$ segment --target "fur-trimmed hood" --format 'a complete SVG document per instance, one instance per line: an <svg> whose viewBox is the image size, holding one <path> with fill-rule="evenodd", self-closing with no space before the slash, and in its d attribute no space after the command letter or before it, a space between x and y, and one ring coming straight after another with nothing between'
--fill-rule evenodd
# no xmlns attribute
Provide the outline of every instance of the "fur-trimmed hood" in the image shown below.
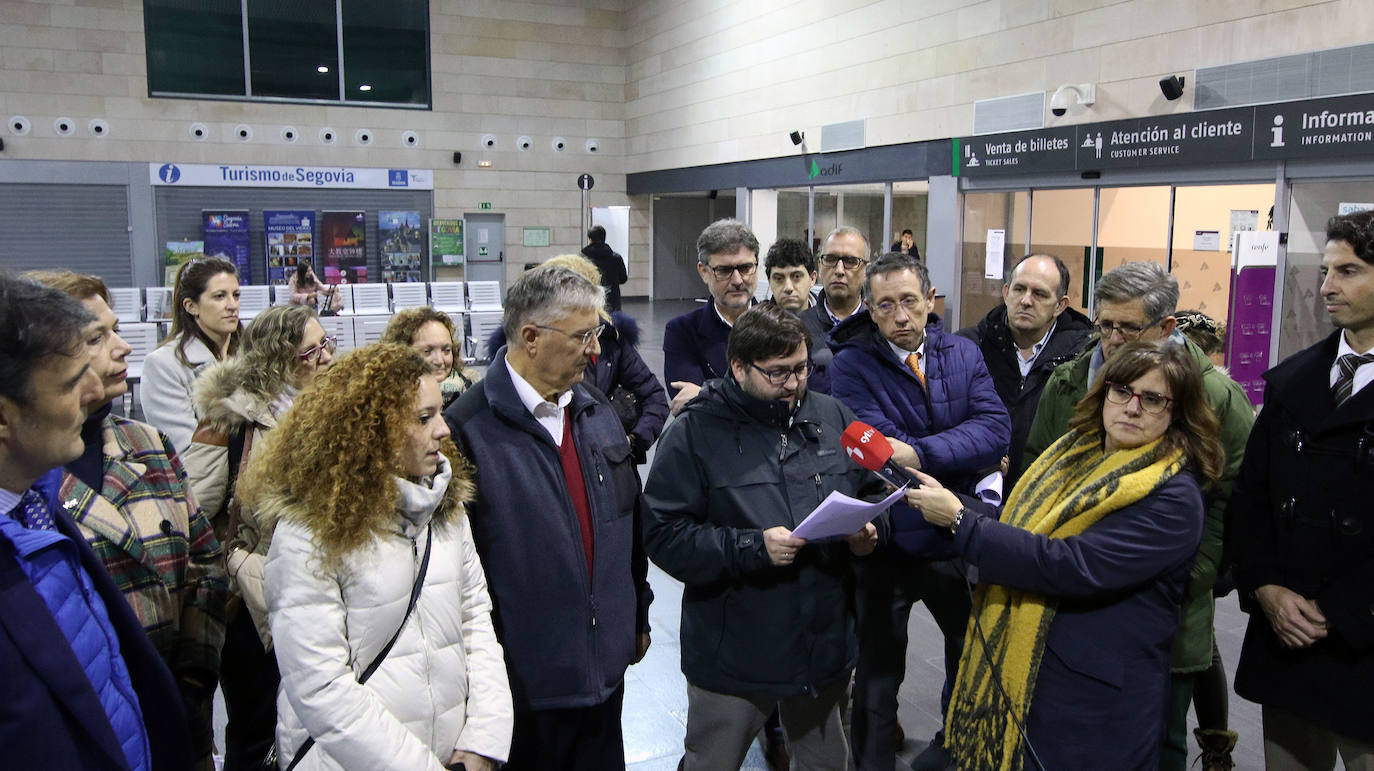
<svg viewBox="0 0 1374 771"><path fill-rule="evenodd" d="M208 367L196 380L192 396L195 411L199 419L218 431L228 435L251 423L274 429L277 417L272 412L271 403L243 388L244 372L241 360L231 359Z"/></svg>
<svg viewBox="0 0 1374 771"><path fill-rule="evenodd" d="M429 504L433 507L428 518L416 517L417 508L423 508L423 488L411 491L406 487L420 487L400 478L396 479L396 506L390 509L391 519L374 523L365 532L371 536L387 532L398 532L409 535L424 524L423 519L442 527L466 514L466 505L473 500L475 493L474 466L446 439L442 453L444 463L434 481L446 481L446 489ZM251 507L259 518L274 522L284 520L297 522L314 532L330 524L321 512L308 508L303 501L285 490L275 490L254 496L245 495L243 505ZM344 546L345 553L365 545L365 540Z"/></svg>

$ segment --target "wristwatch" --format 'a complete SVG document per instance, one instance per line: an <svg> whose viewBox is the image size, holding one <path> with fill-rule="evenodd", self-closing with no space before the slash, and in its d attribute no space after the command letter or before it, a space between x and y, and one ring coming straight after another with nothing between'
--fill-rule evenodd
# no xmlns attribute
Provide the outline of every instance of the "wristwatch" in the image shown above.
<svg viewBox="0 0 1374 771"><path fill-rule="evenodd" d="M961 507L955 514L953 520L948 528L952 534L957 532L957 530L961 524L967 511L966 507Z"/></svg>

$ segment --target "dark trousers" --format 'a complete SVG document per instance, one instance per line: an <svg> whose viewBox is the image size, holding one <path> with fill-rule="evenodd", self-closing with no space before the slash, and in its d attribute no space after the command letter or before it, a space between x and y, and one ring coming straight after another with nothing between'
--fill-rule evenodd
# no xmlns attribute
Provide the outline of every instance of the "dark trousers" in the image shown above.
<svg viewBox="0 0 1374 771"><path fill-rule="evenodd" d="M893 549L882 549L861 566L859 578L859 658L855 676L851 724L851 744L857 769L890 771L895 766L898 691L904 678L909 616L914 603L924 601L944 636L945 680L941 694L941 715L947 711L967 628L971 606L967 582L949 561L921 561Z"/></svg>
<svg viewBox="0 0 1374 771"><path fill-rule="evenodd" d="M508 771L610 771L626 768L621 722L624 687L623 682L612 696L599 705L579 708L524 711L516 710L509 760L504 768Z"/></svg>
<svg viewBox="0 0 1374 771"><path fill-rule="evenodd" d="M276 700L280 677L274 654L265 651L247 608L240 607L227 625L224 645L221 654L221 683L227 714L224 755L224 771L257 771L274 741L277 715Z"/></svg>

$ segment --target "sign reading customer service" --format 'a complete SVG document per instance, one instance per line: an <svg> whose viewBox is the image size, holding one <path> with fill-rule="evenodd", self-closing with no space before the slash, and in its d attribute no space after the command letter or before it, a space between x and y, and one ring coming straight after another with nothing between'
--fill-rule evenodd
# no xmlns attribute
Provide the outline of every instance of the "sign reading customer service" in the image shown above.
<svg viewBox="0 0 1374 771"><path fill-rule="evenodd" d="M156 186L199 187L274 187L352 189L400 189L433 190L433 171L426 169L396 169L351 167L277 166L229 164L199 164L149 163L150 183Z"/></svg>
<svg viewBox="0 0 1374 771"><path fill-rule="evenodd" d="M1341 159L1351 155L1374 155L1374 93L1255 106L1172 114L954 139L954 175L959 176L996 176L1032 172L1090 171L1307 158Z"/></svg>

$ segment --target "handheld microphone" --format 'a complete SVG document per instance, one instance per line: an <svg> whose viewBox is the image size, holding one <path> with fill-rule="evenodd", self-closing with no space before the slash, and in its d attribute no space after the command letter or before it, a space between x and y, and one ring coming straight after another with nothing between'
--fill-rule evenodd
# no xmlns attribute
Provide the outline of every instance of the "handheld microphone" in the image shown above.
<svg viewBox="0 0 1374 771"><path fill-rule="evenodd" d="M846 428L841 437L841 443L849 457L861 466L873 472L897 488L905 486L919 487L920 483L907 471L892 459L893 451L885 436L876 429L861 422L855 420Z"/></svg>

